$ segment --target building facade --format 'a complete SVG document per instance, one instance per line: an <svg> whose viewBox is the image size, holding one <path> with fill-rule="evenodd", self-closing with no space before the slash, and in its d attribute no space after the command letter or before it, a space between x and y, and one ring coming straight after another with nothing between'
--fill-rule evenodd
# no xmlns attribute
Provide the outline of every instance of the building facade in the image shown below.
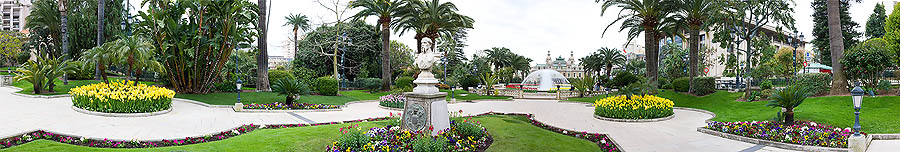
<svg viewBox="0 0 900 152"><path fill-rule="evenodd" d="M0 0L0 30L9 30L13 31L26 32L24 27L26 22L25 18L29 15L31 6L31 0Z"/></svg>
<svg viewBox="0 0 900 152"><path fill-rule="evenodd" d="M550 51L548 51L546 61L545 59L545 64L537 64L529 71L533 72L538 70L549 69L554 70L559 72L568 78L583 78L585 71L583 67L578 63L574 57L574 52L570 52L570 58L566 59L560 56L555 59L552 58Z"/></svg>
<svg viewBox="0 0 900 152"><path fill-rule="evenodd" d="M270 69L274 69L280 66L283 67L289 67L294 58L293 57L277 56L268 56L268 68Z"/></svg>

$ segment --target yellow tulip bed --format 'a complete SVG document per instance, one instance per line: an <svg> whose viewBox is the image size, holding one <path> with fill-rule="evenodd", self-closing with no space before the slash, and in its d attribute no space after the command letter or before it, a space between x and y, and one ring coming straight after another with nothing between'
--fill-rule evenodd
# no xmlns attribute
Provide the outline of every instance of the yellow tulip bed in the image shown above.
<svg viewBox="0 0 900 152"><path fill-rule="evenodd" d="M671 100L651 95L634 95L629 98L623 95L619 96L608 97L595 101L594 105L595 109L595 115L608 118L623 119L649 119L660 118L670 116L674 113L672 108L674 104Z"/></svg>
<svg viewBox="0 0 900 152"><path fill-rule="evenodd" d="M110 83L99 83L82 86L74 88L69 91L73 98L72 101L75 107L91 111L110 113L141 113L162 111L170 108L175 92L165 88L140 84L136 84L132 81L127 82L123 80L121 81L114 81Z"/></svg>

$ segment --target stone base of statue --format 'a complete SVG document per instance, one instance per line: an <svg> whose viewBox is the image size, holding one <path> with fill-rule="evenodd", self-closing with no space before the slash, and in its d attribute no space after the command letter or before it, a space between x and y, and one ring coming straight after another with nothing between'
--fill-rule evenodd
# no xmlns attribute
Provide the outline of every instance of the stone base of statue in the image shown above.
<svg viewBox="0 0 900 152"><path fill-rule="evenodd" d="M862 135L856 136L851 135L849 139L848 140L848 147L850 152L865 152L870 144L872 139L870 136L866 136Z"/></svg>
<svg viewBox="0 0 900 152"><path fill-rule="evenodd" d="M449 120L449 113L446 98L447 93L441 92L434 85L440 82L433 78L433 74L426 69L422 71L414 82L417 85L412 92L403 93L407 98L404 109L401 125L401 129L413 131L430 131L432 135L437 135L439 131L447 129L450 127Z"/></svg>

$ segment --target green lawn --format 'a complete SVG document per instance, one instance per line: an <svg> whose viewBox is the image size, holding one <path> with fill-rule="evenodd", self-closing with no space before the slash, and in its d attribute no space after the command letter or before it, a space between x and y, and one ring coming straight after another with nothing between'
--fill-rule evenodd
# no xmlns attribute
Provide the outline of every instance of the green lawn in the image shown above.
<svg viewBox="0 0 900 152"><path fill-rule="evenodd" d="M351 124L338 124L332 125L278 129L270 129L260 130L224 140L193 145L157 148L137 149L118 149L94 148L64 144L46 140L41 140L6 149L0 151L65 151L69 152L90 151L211 151L324 151L325 146L331 144L340 134L337 128L347 126ZM479 121L487 128L494 138L494 142L487 151L496 152L541 151L600 151L599 147L589 141L552 132L533 126L524 116L508 116L493 115L476 117L472 119ZM386 121L358 123L362 127L371 127L387 125Z"/></svg>
<svg viewBox="0 0 900 152"><path fill-rule="evenodd" d="M55 93L46 93L40 95L53 95L68 94L68 91L72 88L101 82L103 81L89 80L69 80L69 85L63 85L63 80L55 80L53 83L57 85L54 87ZM24 81L17 81L13 83L13 86L24 89L16 93L21 93L25 94L34 95L33 91L33 86L30 82ZM138 81L141 83L151 85L159 84L158 82ZM110 81L114 81L125 80L123 79L113 78L109 78Z"/></svg>
<svg viewBox="0 0 900 152"><path fill-rule="evenodd" d="M237 93L211 93L207 94L176 94L175 98L180 98L193 100L202 102L213 105L234 105L237 98ZM270 103L279 102L284 103L285 99L285 96L280 96L276 93L272 92L244 92L240 94L242 103ZM318 104L341 105L351 101L356 101L358 100L347 96L324 96L305 95L294 101L296 102L313 103Z"/></svg>
<svg viewBox="0 0 900 152"><path fill-rule="evenodd" d="M775 117L780 108L766 107L767 101L751 102L747 102L735 101L740 97L742 93L732 93L721 91L706 96L700 97L679 93L669 90L667 90L657 95L674 101L676 107L684 107L708 110L717 114L713 121L751 121L768 120ZM852 127L855 118L849 96L834 96L830 97L819 97L809 98L795 110L795 118L801 120L808 120L844 128L848 127ZM900 109L900 97L894 96L887 96L883 97L864 97L860 118L862 130L869 133L900 133L900 112L895 111ZM569 101L592 102L602 97L584 98L570 98Z"/></svg>
<svg viewBox="0 0 900 152"><path fill-rule="evenodd" d="M361 100L379 100L381 96L387 95L391 93L392 92L381 92L371 93L366 90L352 90L350 91L341 91L340 94L344 96L347 96L354 99Z"/></svg>

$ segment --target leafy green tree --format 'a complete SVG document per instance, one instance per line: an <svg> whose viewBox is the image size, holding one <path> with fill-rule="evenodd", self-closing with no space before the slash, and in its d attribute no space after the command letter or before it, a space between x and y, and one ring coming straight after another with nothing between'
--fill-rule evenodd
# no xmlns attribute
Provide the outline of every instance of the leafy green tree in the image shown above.
<svg viewBox="0 0 900 152"><path fill-rule="evenodd" d="M777 74L781 76L788 77L794 74L799 71L803 69L803 63L800 63L800 61L794 62L792 53L794 52L793 48L784 47L779 50L774 56L773 60L769 60L770 67L772 68L770 72ZM800 58L802 54L806 54L804 52L798 51L795 55Z"/></svg>
<svg viewBox="0 0 900 152"><path fill-rule="evenodd" d="M869 39L882 37L885 33L885 21L887 17L885 11L885 6L881 3L877 3L874 9L873 15L872 13L867 20L865 27L865 34Z"/></svg>
<svg viewBox="0 0 900 152"><path fill-rule="evenodd" d="M249 44L257 37L256 23L258 19L255 5L246 0L224 1L197 1L180 0L176 1L144 1L143 5L149 9L139 12L139 16L143 19L139 24L139 34L143 34L149 37L154 45L153 50L159 54L168 80L179 93L208 93L211 89L211 84L220 73L224 65L234 50L238 48L250 48ZM265 52L259 52L259 56L265 56Z"/></svg>
<svg viewBox="0 0 900 152"><path fill-rule="evenodd" d="M868 88L875 88L878 82L881 78L884 70L890 67L894 67L895 63L893 59L897 56L887 48L887 42L879 38L874 38L855 46L846 52L845 57L840 61L844 66L848 78L853 81L860 81Z"/></svg>
<svg viewBox="0 0 900 152"><path fill-rule="evenodd" d="M628 30L627 40L630 42L644 32L646 69L647 69L646 75L649 79L651 83L655 83L657 79L659 62L658 59L659 52L658 48L660 39L665 36L666 31L670 30L674 24L675 19L670 16L675 12L674 1L666 0L609 0L603 1L602 8L602 16L609 7L618 7L622 8L617 18L604 29L604 34L609 27L618 22L622 21L619 31ZM602 0L595 0L596 4Z"/></svg>
<svg viewBox="0 0 900 152"><path fill-rule="evenodd" d="M827 20L827 9L826 0L814 0L811 4L814 11L812 15L814 24L813 33L812 32L813 39L811 42L817 51L817 60L825 65L832 66L832 61L829 34L829 28ZM859 24L853 21L848 11L850 6L850 1L840 1L840 25L843 36L843 44L846 48L859 42L856 38L863 34L855 30L859 25Z"/></svg>
<svg viewBox="0 0 900 152"><path fill-rule="evenodd" d="M381 57L381 65L382 87L383 91L389 91L392 78L390 55L390 28L392 25L392 21L399 16L400 10L406 1L396 0L358 0L354 1L351 1L351 7L356 8L360 7L365 8L353 16L359 18L365 18L369 16L376 16L379 18L377 23L381 28L381 38L382 42Z"/></svg>
<svg viewBox="0 0 900 152"><path fill-rule="evenodd" d="M0 54L6 62L5 66L11 66L17 63L15 57L23 50L23 46L25 42L25 36L21 33L13 31L0 31Z"/></svg>
<svg viewBox="0 0 900 152"><path fill-rule="evenodd" d="M392 76L399 75L403 69L411 68L413 66L414 58L413 50L406 45L396 40L392 40L390 46L391 44L391 53L390 57L393 59L390 59Z"/></svg>
<svg viewBox="0 0 900 152"><path fill-rule="evenodd" d="M774 107L780 107L785 109L785 113L780 114L784 116L784 123L787 125L794 125L794 109L800 105L810 95L807 90L801 86L793 85L787 87L783 89L778 90L770 97L771 101L765 106Z"/></svg>
<svg viewBox="0 0 900 152"><path fill-rule="evenodd" d="M884 28L886 33L883 38L888 44L888 48L895 54L900 54L900 11L895 11L890 14L886 20L885 26ZM900 10L900 5L894 5L894 10ZM894 58L894 62L900 63L900 58Z"/></svg>
<svg viewBox="0 0 900 152"><path fill-rule="evenodd" d="M504 67L506 67L510 65L510 57L513 53L507 48L503 47L492 47L494 48L484 50L485 53L486 51L486 56L493 68L492 70L495 71L499 70Z"/></svg>
<svg viewBox="0 0 900 152"><path fill-rule="evenodd" d="M381 71L379 61L381 44L380 37L375 27L359 20L343 23L340 26L332 25L321 26L307 34L306 38L300 41L300 50L297 54L296 58L293 62L294 67L302 67L310 69L319 74L319 76L334 75L334 66L339 66L339 72L343 71L344 78L354 79L364 74L380 75ZM338 31L346 32L346 36L345 41L335 41L334 35L338 34ZM330 58L333 54L342 57L337 60Z"/></svg>

